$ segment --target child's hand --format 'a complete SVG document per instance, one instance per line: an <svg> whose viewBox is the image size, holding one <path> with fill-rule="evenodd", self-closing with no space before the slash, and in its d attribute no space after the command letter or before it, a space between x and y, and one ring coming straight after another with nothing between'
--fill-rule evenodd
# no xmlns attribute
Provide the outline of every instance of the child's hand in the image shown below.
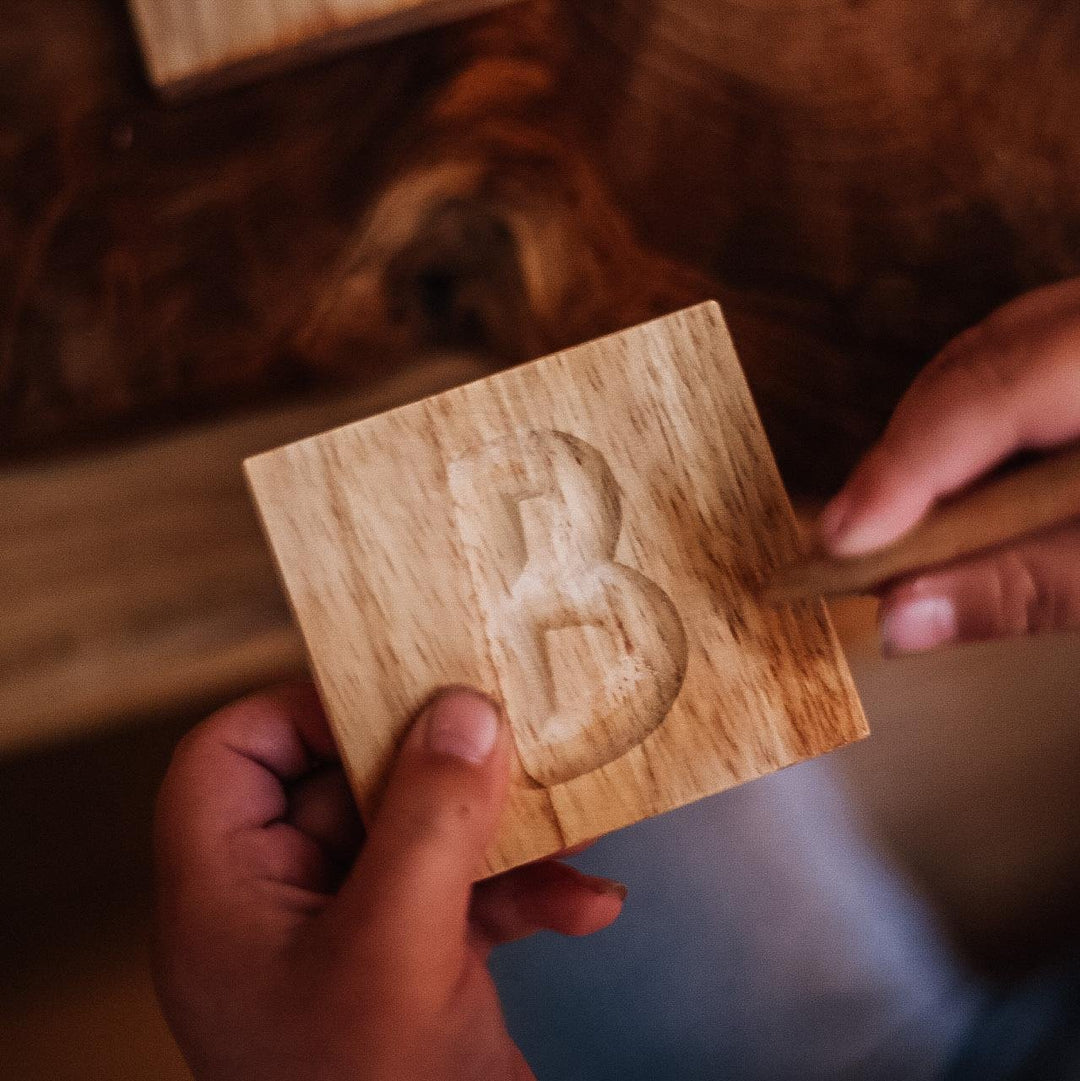
<svg viewBox="0 0 1080 1081"><path fill-rule="evenodd" d="M509 769L509 735L488 700L461 689L444 692L429 705L404 742L378 815L365 842L317 699L311 686L299 685L249 698L220 711L181 742L161 791L155 828L158 872L157 980L166 1015L198 1081L386 1081L529 1078L530 1071L508 1035L485 959L492 945L546 928L584 935L608 925L619 913L625 890L557 863L538 863L472 887L503 802Z"/></svg>
<svg viewBox="0 0 1080 1081"><path fill-rule="evenodd" d="M975 482L981 475L1019 450L1046 449L1080 438L1080 278L1028 294L999 310L983 323L959 336L924 370L899 405L887 429L822 516L821 531L826 546L836 555L857 555L892 542L917 523L934 502ZM891 652L921 651L952 643L1046 630L1080 628L1080 520L987 556L901 582L884 595L881 623L884 648Z"/></svg>

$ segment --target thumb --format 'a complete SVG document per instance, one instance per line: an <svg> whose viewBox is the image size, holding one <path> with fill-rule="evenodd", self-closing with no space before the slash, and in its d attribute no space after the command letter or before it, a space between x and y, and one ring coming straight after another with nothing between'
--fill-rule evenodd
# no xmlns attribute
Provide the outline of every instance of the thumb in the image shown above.
<svg viewBox="0 0 1080 1081"><path fill-rule="evenodd" d="M494 837L509 781L509 736L496 707L484 696L460 687L441 691L422 712L405 739L359 859L337 898L351 924L364 927L395 954L394 961L430 968L448 949L457 950L465 943L472 884L483 872L483 855Z"/></svg>
<svg viewBox="0 0 1080 1081"><path fill-rule="evenodd" d="M883 649L888 654L923 652L949 644L1043 632L1080 629L1080 525L1071 525L1000 551L901 583L883 597L880 621Z"/></svg>

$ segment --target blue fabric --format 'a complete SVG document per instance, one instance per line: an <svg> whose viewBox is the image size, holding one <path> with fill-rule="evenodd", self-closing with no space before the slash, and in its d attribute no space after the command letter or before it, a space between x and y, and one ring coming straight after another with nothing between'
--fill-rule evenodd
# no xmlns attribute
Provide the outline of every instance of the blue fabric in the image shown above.
<svg viewBox="0 0 1080 1081"><path fill-rule="evenodd" d="M631 890L624 914L611 929L583 941L545 935L497 950L492 963L510 1028L541 1081L638 1081L874 1079L939 1079L990 1002L987 992L956 962L921 898L857 831L824 759L808 763L607 837L576 861L582 868L626 881Z"/></svg>
<svg viewBox="0 0 1080 1081"><path fill-rule="evenodd" d="M962 1042L946 1075L946 1081L1070 1081L1080 1078L1080 957L1071 956L1024 981L1019 987L1001 991L986 1004Z"/></svg>

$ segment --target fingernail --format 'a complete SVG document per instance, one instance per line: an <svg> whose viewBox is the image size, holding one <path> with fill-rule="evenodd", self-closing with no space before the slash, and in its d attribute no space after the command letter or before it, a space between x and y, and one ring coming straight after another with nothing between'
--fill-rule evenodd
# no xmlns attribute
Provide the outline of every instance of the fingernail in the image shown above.
<svg viewBox="0 0 1080 1081"><path fill-rule="evenodd" d="M895 531L889 522L876 517L862 519L849 514L841 529L831 540L829 546L831 551L835 556L846 558L863 555L883 547L896 539Z"/></svg>
<svg viewBox="0 0 1080 1081"><path fill-rule="evenodd" d="M842 534L849 516L851 507L851 501L846 491L842 491L829 502L819 517L818 528L821 535L829 548L833 547L836 541Z"/></svg>
<svg viewBox="0 0 1080 1081"><path fill-rule="evenodd" d="M835 557L846 558L862 555L884 546L896 538L894 524L880 514L866 514L866 507L859 510L846 490L838 494L826 507L819 518L818 527L819 534L827 550Z"/></svg>
<svg viewBox="0 0 1080 1081"><path fill-rule="evenodd" d="M604 896L615 896L621 901L625 901L628 894L628 887L623 883L611 880L599 878L601 879L591 879L590 884L595 893Z"/></svg>
<svg viewBox="0 0 1080 1081"><path fill-rule="evenodd" d="M498 715L492 703L482 696L463 692L449 692L441 695L429 706L427 716L426 744L429 751L479 764L485 760L493 749L498 734Z"/></svg>
<svg viewBox="0 0 1080 1081"><path fill-rule="evenodd" d="M886 655L892 655L924 652L938 648L954 640L957 634L957 620L955 606L948 597L923 597L900 604L885 611L880 622L880 629L883 650Z"/></svg>

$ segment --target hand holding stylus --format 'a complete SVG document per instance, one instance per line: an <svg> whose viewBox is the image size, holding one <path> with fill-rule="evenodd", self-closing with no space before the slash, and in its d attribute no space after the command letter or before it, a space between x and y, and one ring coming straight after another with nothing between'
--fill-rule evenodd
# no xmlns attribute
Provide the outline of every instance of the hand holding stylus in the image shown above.
<svg viewBox="0 0 1080 1081"><path fill-rule="evenodd" d="M981 324L959 336L921 374L903 398L883 436L864 458L820 518L821 543L829 556L844 560L865 556L902 541L937 504L959 496L1018 451L1054 452L1080 439L1080 278L1033 292L999 309ZM1032 521L1039 532L1023 529L1015 542L938 569L910 574L889 584L882 596L881 630L887 652L919 652L952 643L1080 627L1080 516L1061 522L1061 513L1048 514L1049 521ZM1054 482L1059 494L1065 485L1076 484L1067 464L1077 456L1065 453L1065 475ZM1068 491L1058 509L1068 518Z"/></svg>

